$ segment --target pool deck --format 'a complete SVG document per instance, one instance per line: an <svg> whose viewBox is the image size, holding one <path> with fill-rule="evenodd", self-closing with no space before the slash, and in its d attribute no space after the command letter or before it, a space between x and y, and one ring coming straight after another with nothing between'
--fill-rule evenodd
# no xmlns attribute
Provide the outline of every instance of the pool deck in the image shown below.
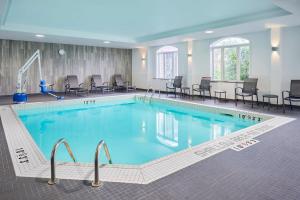
<svg viewBox="0 0 300 200"><path fill-rule="evenodd" d="M260 142L242 151L238 152L231 150L227 150L159 180L146 185L141 185L121 183L112 183L106 182L102 188L91 188L86 181L62 180L56 186L48 186L47 180L31 178L16 177L14 171L3 131L2 124L0 126L0 200L9 200L26 199L30 200L39 199L53 199L57 200L68 199L105 199L116 200L120 199L141 200L156 200L160 199L165 200L181 200L185 199L192 200L220 200L224 199L229 200L283 200L300 199L300 130L300 110L296 109L292 111L288 110L284 116L296 118L296 120L273 130L257 138ZM282 110L273 108L269 111L261 106L251 109L251 105L239 103L238 108L246 110L261 112L269 114L282 115ZM36 95L32 95L29 100L33 102L54 100L46 96ZM196 102L210 105L214 105L214 100L209 100L203 101L196 98L193 100L187 98L183 100ZM10 96L6 97L0 97L0 105L6 105L11 103ZM233 102L222 103L216 102L217 105L231 108L235 107ZM70 96L65 99L79 98Z"/></svg>

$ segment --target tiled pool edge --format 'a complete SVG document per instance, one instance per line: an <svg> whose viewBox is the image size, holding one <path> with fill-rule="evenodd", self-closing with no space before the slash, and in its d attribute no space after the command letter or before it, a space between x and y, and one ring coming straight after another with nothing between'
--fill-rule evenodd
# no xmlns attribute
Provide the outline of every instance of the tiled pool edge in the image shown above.
<svg viewBox="0 0 300 200"><path fill-rule="evenodd" d="M238 143L250 138L254 138L269 131L293 120L292 118L267 115L258 113L258 115L273 118L266 121L242 130L238 131L231 135L193 147L193 148L182 151L145 164L140 166L131 166L119 165L105 166L100 169L100 179L103 181L120 182L142 184L146 184L164 177L218 153L230 148L234 144ZM50 163L45 159L28 133L26 128L21 126L23 125L15 115L10 106L2 106L0 109L1 118L9 149L14 166L16 175L19 176L31 177L50 178ZM57 177L63 179L93 180L93 165L73 164L68 163L57 166ZM19 164L14 149L20 147L20 145L25 147L31 163ZM208 107L225 110L225 111L255 114L257 113L246 111L242 111L234 109L221 108L217 106L209 106L193 103L188 103L184 103L198 107ZM81 102L91 99L103 100L108 99L132 98L136 95L121 95L123 96L103 97L72 100L71 101ZM167 101L175 103L183 103L182 101L165 99L158 99L154 98L154 100L163 101ZM56 104L56 102L43 102L42 105ZM33 106L40 103L32 103ZM64 104L70 102L68 99ZM13 125L10 121L15 122Z"/></svg>

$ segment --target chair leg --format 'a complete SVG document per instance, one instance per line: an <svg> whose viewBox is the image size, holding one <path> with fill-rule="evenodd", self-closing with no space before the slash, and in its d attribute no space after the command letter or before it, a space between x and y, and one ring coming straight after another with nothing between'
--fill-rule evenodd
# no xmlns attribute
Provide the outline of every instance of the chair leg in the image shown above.
<svg viewBox="0 0 300 200"><path fill-rule="evenodd" d="M245 98L246 97L242 96L243 100L243 104L245 104Z"/></svg>
<svg viewBox="0 0 300 200"><path fill-rule="evenodd" d="M291 99L289 99L290 105L290 109L293 110Z"/></svg>
<svg viewBox="0 0 300 200"><path fill-rule="evenodd" d="M212 99L211 93L210 89L209 91L210 99Z"/></svg>
<svg viewBox="0 0 300 200"><path fill-rule="evenodd" d="M235 106L237 106L238 100L236 93L235 96Z"/></svg>
<svg viewBox="0 0 300 200"><path fill-rule="evenodd" d="M215 95L214 102L216 102L217 95L215 90Z"/></svg>
<svg viewBox="0 0 300 200"><path fill-rule="evenodd" d="M254 95L251 96L252 107L253 109L253 101L254 103L253 97Z"/></svg>
<svg viewBox="0 0 300 200"><path fill-rule="evenodd" d="M256 93L256 100L258 106L259 104L258 95Z"/></svg>

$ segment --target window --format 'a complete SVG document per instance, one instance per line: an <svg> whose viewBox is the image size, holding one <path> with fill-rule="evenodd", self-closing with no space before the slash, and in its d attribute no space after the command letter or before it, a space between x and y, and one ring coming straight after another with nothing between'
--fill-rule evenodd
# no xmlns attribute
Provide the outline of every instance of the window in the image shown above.
<svg viewBox="0 0 300 200"><path fill-rule="evenodd" d="M176 147L179 145L178 140L178 129L179 125L178 122L173 115L166 113L165 113L160 112L156 114L156 130L157 134L156 137L160 143L170 147Z"/></svg>
<svg viewBox="0 0 300 200"><path fill-rule="evenodd" d="M212 76L214 80L244 80L249 77L250 61L250 44L249 40L241 38L225 38L214 42L211 46L211 62Z"/></svg>
<svg viewBox="0 0 300 200"><path fill-rule="evenodd" d="M161 48L156 52L156 78L170 79L173 78L178 75L178 49L175 47L170 46L166 46Z"/></svg>

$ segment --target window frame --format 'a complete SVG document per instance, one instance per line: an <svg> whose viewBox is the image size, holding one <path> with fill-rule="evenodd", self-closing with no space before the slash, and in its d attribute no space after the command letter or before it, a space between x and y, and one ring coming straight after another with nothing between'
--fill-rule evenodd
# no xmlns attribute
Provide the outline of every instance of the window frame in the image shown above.
<svg viewBox="0 0 300 200"><path fill-rule="evenodd" d="M173 46L163 46L156 50L155 58L156 58L155 76L156 79L172 79L176 76L178 76L179 72L179 49L177 47ZM174 64L172 67L172 77L166 77L166 66L163 66L163 77L159 76L159 72L161 71L159 64L159 56L168 54L169 53L176 53L176 61L175 59L176 65L176 69L174 69ZM165 50L165 51L163 50L168 48L172 49L174 50Z"/></svg>
<svg viewBox="0 0 300 200"><path fill-rule="evenodd" d="M252 67L252 62L251 57L252 59L251 53L252 55L251 47L251 43L248 39L242 38L240 38L246 40L250 43L245 43L230 45L224 45L214 46L214 44L220 42L218 41L229 39L233 37L228 37L230 38L224 38L216 41L210 45L210 54L211 72L211 76L214 81L241 81L240 75L241 69L241 65L240 60L241 62L240 51L241 47L249 47L249 74L250 76ZM225 79L225 69L224 54L224 50L227 48L236 48L237 56L238 56L236 70L236 79L234 80L229 80ZM221 51L221 79L215 79L214 72L215 63L214 54L214 50L216 49L220 49Z"/></svg>

